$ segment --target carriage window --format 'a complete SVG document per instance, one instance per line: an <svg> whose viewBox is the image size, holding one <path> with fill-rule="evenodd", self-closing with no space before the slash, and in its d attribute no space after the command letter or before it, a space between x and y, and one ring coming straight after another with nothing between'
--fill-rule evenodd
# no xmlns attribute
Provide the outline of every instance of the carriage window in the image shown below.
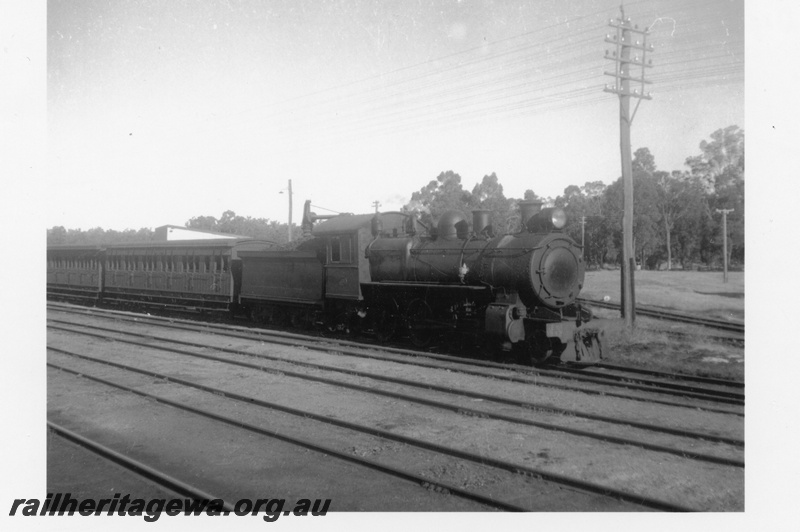
<svg viewBox="0 0 800 532"><path fill-rule="evenodd" d="M351 239L348 237L334 237L330 239L331 251L331 262L336 263L351 263Z"/></svg>
<svg viewBox="0 0 800 532"><path fill-rule="evenodd" d="M204 259L204 272L207 273L211 272L211 257L209 256L205 256Z"/></svg>
<svg viewBox="0 0 800 532"><path fill-rule="evenodd" d="M226 274L229 270L229 257L225 256L222 259L222 272Z"/></svg>

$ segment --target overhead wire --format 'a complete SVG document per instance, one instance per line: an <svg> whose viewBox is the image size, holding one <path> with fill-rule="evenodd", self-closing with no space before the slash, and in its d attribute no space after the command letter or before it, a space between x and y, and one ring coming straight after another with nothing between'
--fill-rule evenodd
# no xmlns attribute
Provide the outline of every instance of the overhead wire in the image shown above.
<svg viewBox="0 0 800 532"><path fill-rule="evenodd" d="M602 41L607 28L596 19L604 10L475 47L336 86L317 90L285 100L277 107L264 106L248 109L250 115L239 121L239 112L212 123L218 133L234 128L267 132L278 126L285 135L303 136L305 127L312 126L314 143L382 132L400 132L419 127L442 126L484 120L489 117L504 118L513 113L523 116L594 105L611 97L601 89L610 80L603 72L614 65L603 59L602 50L610 45ZM712 15L697 16L680 25L680 31L689 34L682 45L671 46L663 53L647 54L655 60L655 68L647 70L646 76L659 84L658 93L680 90L690 82L700 85L733 83L743 70L743 51L743 41L719 41L703 37L701 30L718 21ZM674 3L668 12L646 11L637 15L643 21L665 17L684 8L717 4L721 1ZM308 143L300 141L283 151L289 153L306 149ZM626 4L627 13L634 6L648 3L642 1ZM651 36L650 43L663 37L656 31ZM491 52L480 57L473 54L488 48ZM730 62L728 66L713 64L726 59Z"/></svg>

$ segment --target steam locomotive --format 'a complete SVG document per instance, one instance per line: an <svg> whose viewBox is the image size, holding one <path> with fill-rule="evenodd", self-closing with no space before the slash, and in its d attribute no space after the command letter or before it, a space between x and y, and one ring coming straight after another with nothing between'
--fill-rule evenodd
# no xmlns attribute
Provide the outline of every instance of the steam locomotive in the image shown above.
<svg viewBox="0 0 800 532"><path fill-rule="evenodd" d="M601 359L604 351L603 330L591 321L591 312L576 302L585 277L581 248L561 230L567 222L562 209L542 208L539 202L520 202L521 227L518 233L494 236L487 210L473 211L472 228L462 212L444 212L435 227L425 227L415 215L400 212L316 216L308 200L303 208L303 239L281 246L254 240L197 241L87 247L60 246L48 249L48 294L75 295L97 301L132 302L226 310L262 323L288 324L300 328L318 327L343 333L361 332L385 341L406 335L415 346L424 347L439 339L469 338L489 349L514 353L529 364L558 361L592 365Z"/></svg>

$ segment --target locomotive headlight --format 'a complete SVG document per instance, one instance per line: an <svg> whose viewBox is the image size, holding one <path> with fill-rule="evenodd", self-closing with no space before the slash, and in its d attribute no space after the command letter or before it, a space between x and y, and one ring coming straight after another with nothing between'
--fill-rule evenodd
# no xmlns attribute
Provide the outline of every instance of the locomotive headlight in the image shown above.
<svg viewBox="0 0 800 532"><path fill-rule="evenodd" d="M557 208L545 208L533 216L527 221L526 228L531 232L547 232L562 229L566 224L566 215L563 209Z"/></svg>
<svg viewBox="0 0 800 532"><path fill-rule="evenodd" d="M551 221L553 225L556 229L562 229L566 224L566 215L563 209L556 208L552 210L551 217Z"/></svg>

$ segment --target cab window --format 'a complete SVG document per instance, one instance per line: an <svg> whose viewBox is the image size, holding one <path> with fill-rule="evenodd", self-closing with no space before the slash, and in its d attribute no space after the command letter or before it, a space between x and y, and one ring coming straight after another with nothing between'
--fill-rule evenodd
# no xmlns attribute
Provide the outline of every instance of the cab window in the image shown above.
<svg viewBox="0 0 800 532"><path fill-rule="evenodd" d="M331 263L348 263L352 262L351 240L349 236L344 236L340 237L333 237L330 239L331 255Z"/></svg>

